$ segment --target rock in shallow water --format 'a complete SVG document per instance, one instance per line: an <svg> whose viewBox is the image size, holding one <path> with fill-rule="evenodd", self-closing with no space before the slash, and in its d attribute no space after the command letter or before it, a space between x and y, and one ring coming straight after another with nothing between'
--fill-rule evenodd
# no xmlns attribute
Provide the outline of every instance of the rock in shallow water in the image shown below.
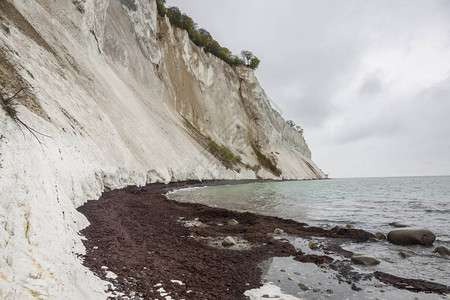
<svg viewBox="0 0 450 300"><path fill-rule="evenodd" d="M378 240L386 240L386 235L384 233L380 232L376 232L375 235Z"/></svg>
<svg viewBox="0 0 450 300"><path fill-rule="evenodd" d="M308 243L308 247L313 250L318 249L318 246L315 242L311 241Z"/></svg>
<svg viewBox="0 0 450 300"><path fill-rule="evenodd" d="M222 245L226 247L227 246L232 246L236 244L236 242L234 238L230 236L228 236L222 241Z"/></svg>
<svg viewBox="0 0 450 300"><path fill-rule="evenodd" d="M399 254L402 258L406 258L411 257L411 254L408 253L403 251L400 251Z"/></svg>
<svg viewBox="0 0 450 300"><path fill-rule="evenodd" d="M402 245L413 245L418 244L426 246L431 246L436 238L433 232L426 228L416 227L407 227L405 228L395 229L389 232L387 236L387 240L393 244Z"/></svg>
<svg viewBox="0 0 450 300"><path fill-rule="evenodd" d="M433 253L437 253L443 256L450 256L450 250L447 248L443 246L438 246L433 252Z"/></svg>
<svg viewBox="0 0 450 300"><path fill-rule="evenodd" d="M409 226L399 222L391 222L393 223L389 223L389 225L397 228L402 228L409 227Z"/></svg>
<svg viewBox="0 0 450 300"><path fill-rule="evenodd" d="M309 290L309 287L302 283L299 283L298 285L301 290L305 291Z"/></svg>
<svg viewBox="0 0 450 300"><path fill-rule="evenodd" d="M352 261L358 264L367 265L375 265L380 263L381 262L372 255L362 254L354 254L351 258Z"/></svg>
<svg viewBox="0 0 450 300"><path fill-rule="evenodd" d="M276 228L274 231L275 234L283 234L284 232L285 231L279 228Z"/></svg>

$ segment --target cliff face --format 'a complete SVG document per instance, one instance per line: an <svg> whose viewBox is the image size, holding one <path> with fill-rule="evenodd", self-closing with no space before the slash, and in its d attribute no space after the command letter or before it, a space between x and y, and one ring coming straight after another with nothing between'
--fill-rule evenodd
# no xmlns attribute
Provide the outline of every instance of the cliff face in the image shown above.
<svg viewBox="0 0 450 300"><path fill-rule="evenodd" d="M151 182L193 179L288 178L320 178L324 175L311 160L311 154L301 134L288 125L278 113L274 111L252 71L244 67L233 68L192 44L185 32L171 27L166 19L158 17L155 2L147 0L32 0L0 0L0 82L3 97L0 113L0 223L0 298L13 299L31 298L92 299L104 297L102 282L82 266L76 255L85 252L78 231L88 225L86 219L75 209L89 199L97 199L105 188L118 188L128 185L143 185ZM26 88L10 101L5 101L22 88ZM28 125L30 130L13 117Z"/></svg>

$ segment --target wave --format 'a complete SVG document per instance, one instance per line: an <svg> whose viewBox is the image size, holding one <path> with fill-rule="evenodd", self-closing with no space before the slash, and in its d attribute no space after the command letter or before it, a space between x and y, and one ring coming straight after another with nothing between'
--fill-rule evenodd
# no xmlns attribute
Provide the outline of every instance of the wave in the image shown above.
<svg viewBox="0 0 450 300"><path fill-rule="evenodd" d="M427 213L437 213L448 214L450 213L450 209L425 209L427 210L423 210Z"/></svg>

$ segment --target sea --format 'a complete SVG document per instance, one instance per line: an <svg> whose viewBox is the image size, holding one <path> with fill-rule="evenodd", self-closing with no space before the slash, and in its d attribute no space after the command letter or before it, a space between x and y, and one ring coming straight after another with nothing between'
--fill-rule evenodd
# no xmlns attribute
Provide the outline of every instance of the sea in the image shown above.
<svg viewBox="0 0 450 300"><path fill-rule="evenodd" d="M450 286L450 258L432 252L436 247L441 245L450 249L450 176L431 176L429 177L404 177L364 178L263 182L187 188L169 192L168 197L178 201L196 203L238 211L245 211L290 219L310 225L328 228L350 225L373 233L380 232L387 233L394 228L388 223L398 222L411 226L427 227L437 236L432 247L394 245L386 241L371 243L345 243L343 248L356 253L372 254L382 262L378 265L369 267L355 265L355 270L362 274L380 271L401 277L425 280ZM285 293L303 299L450 299L445 295L415 293L387 286L374 279L359 283L360 291L355 291L338 281L339 275L330 270L320 269L310 264L300 263L290 258L279 258L275 257L264 264L262 281L276 284ZM285 236L295 247L305 252L311 251L307 246L308 240ZM299 290L299 284L307 286L308 290ZM399 252L404 252L408 254L407 258L400 257ZM320 244L321 240L316 238L315 242Z"/></svg>

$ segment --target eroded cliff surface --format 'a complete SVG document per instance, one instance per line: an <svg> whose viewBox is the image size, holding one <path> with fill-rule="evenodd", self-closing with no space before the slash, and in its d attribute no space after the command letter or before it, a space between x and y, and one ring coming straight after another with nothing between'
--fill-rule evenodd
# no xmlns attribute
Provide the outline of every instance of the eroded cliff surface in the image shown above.
<svg viewBox="0 0 450 300"><path fill-rule="evenodd" d="M78 231L88 225L86 220L75 208L90 199L97 199L103 190L160 181L164 182L191 179L296 178L320 178L324 175L311 160L311 154L301 134L294 129L273 109L252 71L244 67L232 68L224 62L196 47L182 30L171 27L167 20L158 16L155 2L148 0L60 0L1 0L0 5L0 83L2 90L0 117L0 223L0 298L21 299L33 298L78 299L104 298L103 283L82 265L76 254L83 254L84 250Z"/></svg>

